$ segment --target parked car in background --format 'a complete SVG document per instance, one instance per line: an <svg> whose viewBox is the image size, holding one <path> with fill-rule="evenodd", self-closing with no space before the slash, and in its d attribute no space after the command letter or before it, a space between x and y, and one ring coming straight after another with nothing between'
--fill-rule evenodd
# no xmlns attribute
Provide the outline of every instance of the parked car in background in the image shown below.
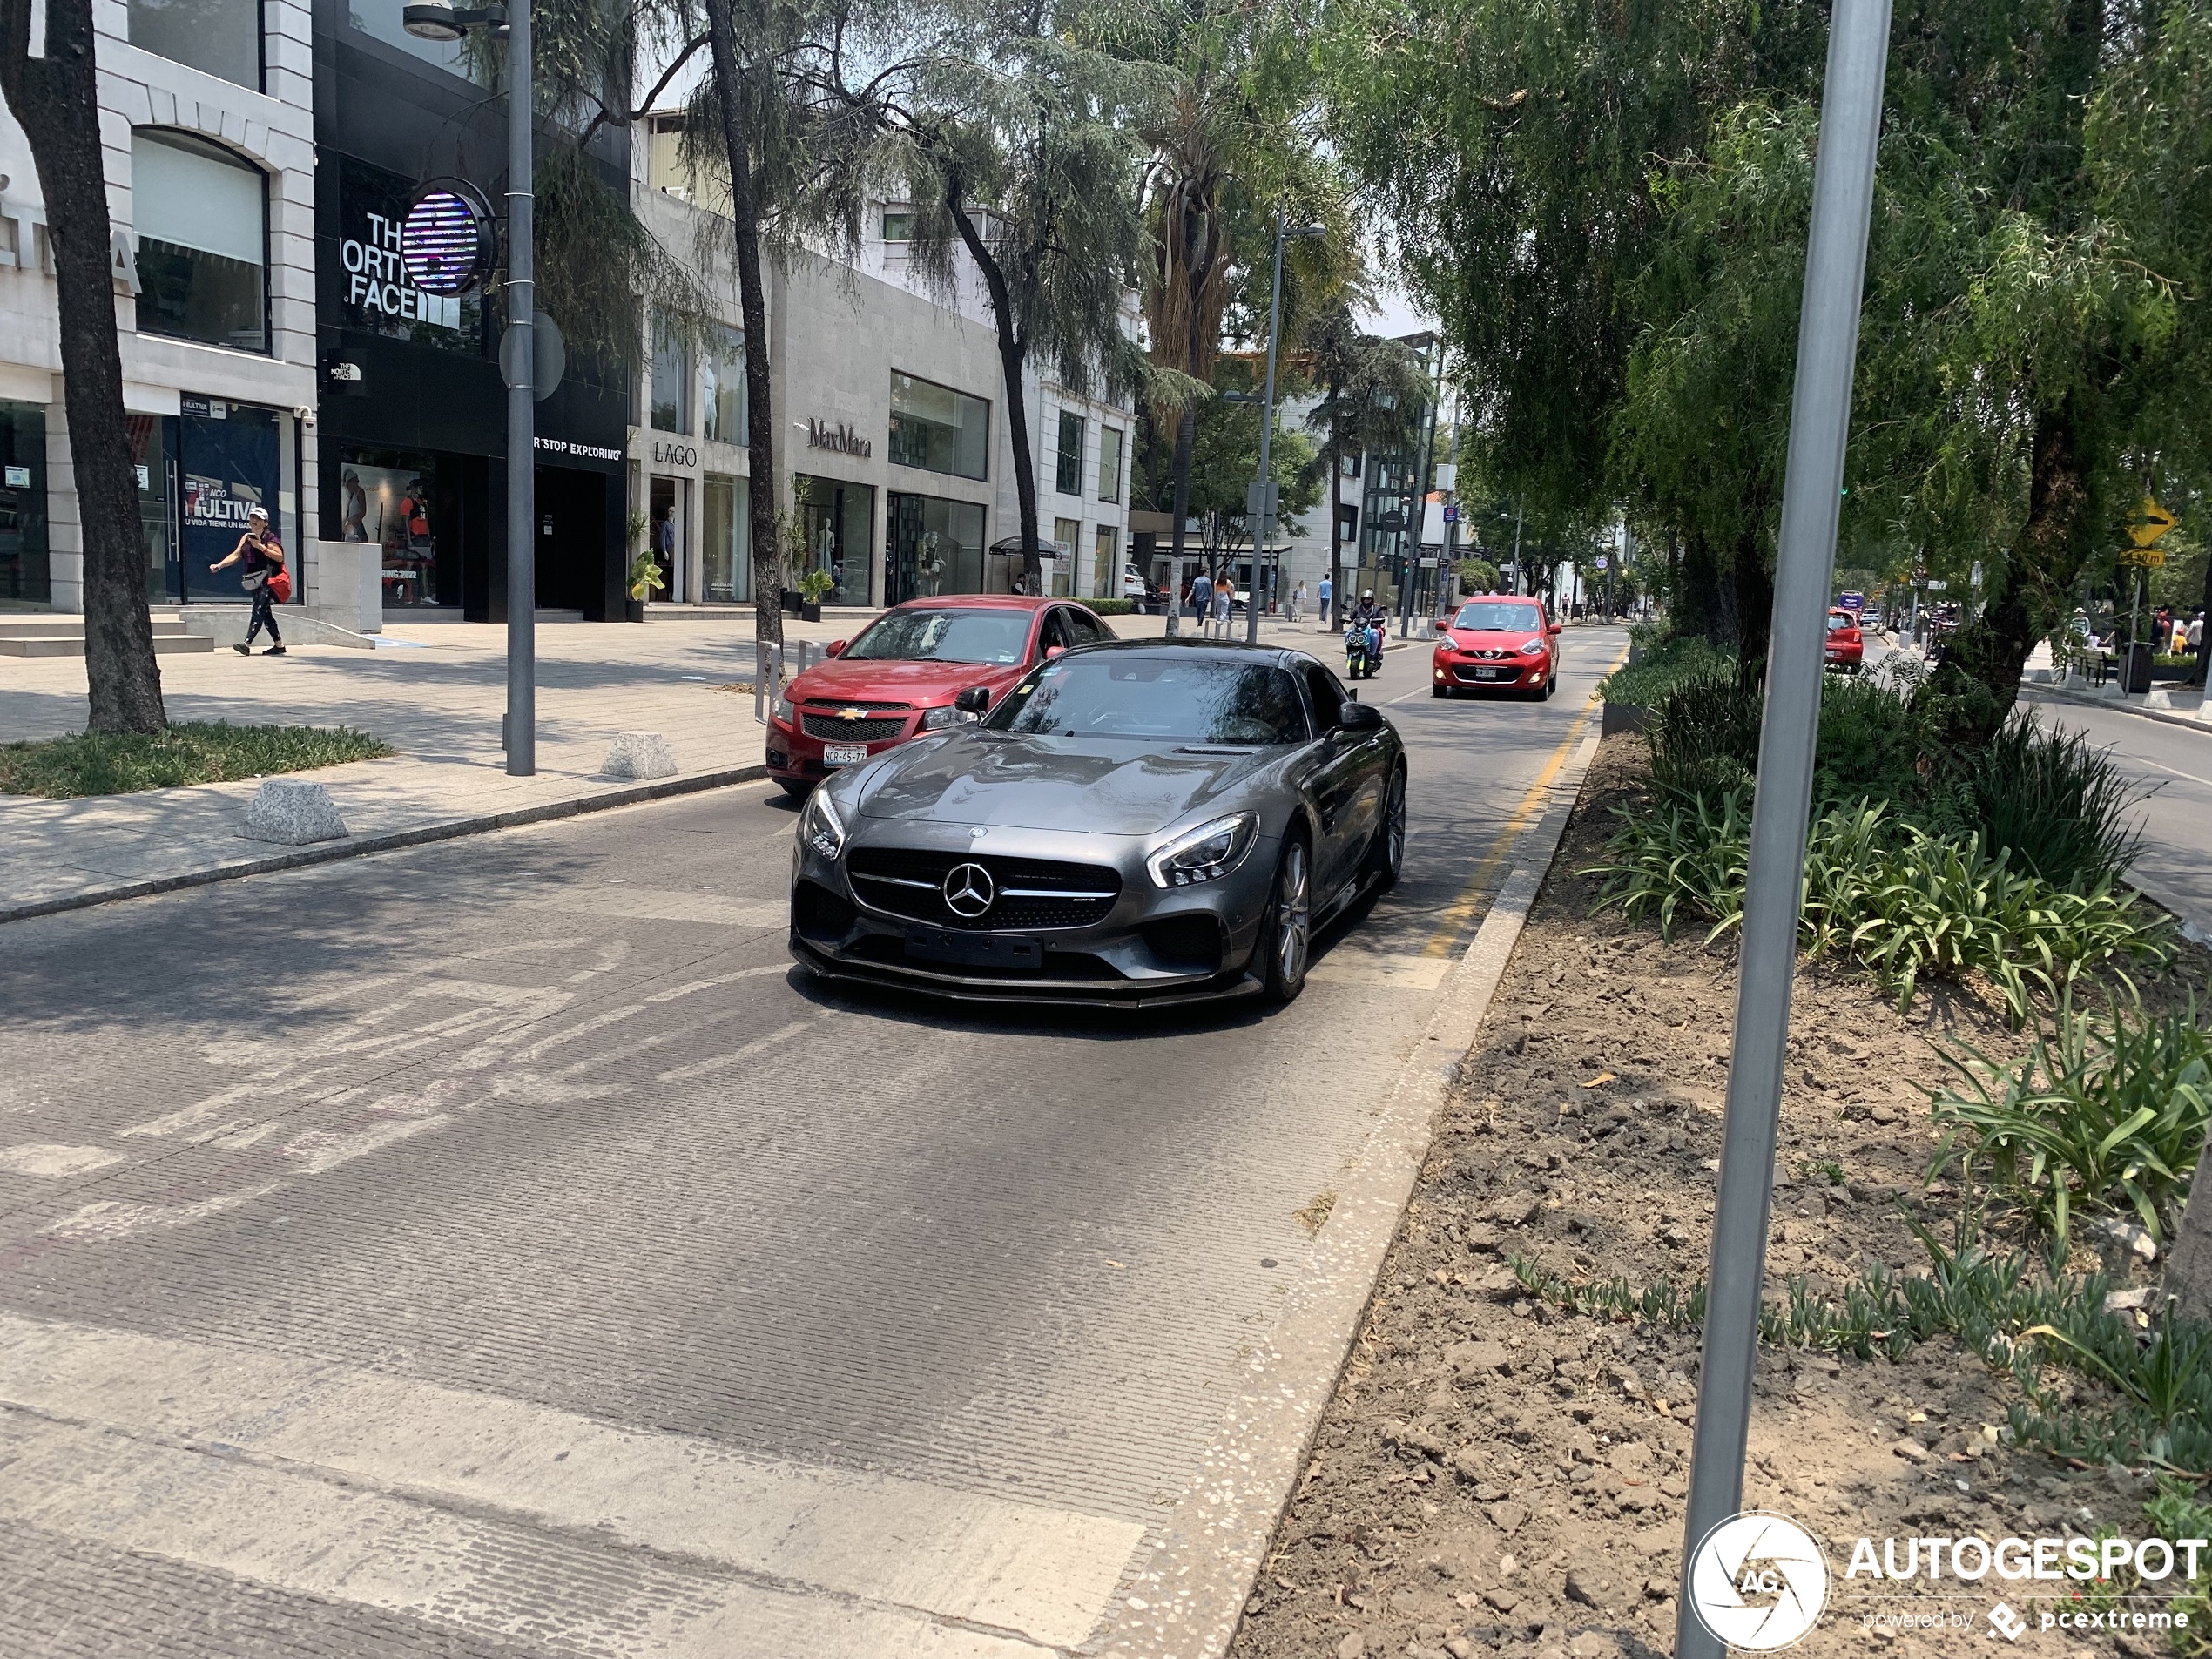
<svg viewBox="0 0 2212 1659"><path fill-rule="evenodd" d="M797 677L773 702L766 749L767 769L789 796L801 797L829 773L917 737L968 724L977 713L954 707L954 698L974 686L985 689L988 707L1032 668L1059 651L1116 638L1109 626L1088 609L1067 601L1026 596L955 596L909 601L884 612L852 640L832 642L829 660Z"/></svg>
<svg viewBox="0 0 2212 1659"><path fill-rule="evenodd" d="M1462 603L1449 621L1439 627L1432 660L1432 695L1439 699L1457 696L1461 691L1515 692L1544 700L1555 686L1560 650L1556 640L1562 628L1549 618L1541 600L1534 597L1492 594L1474 596Z"/></svg>
<svg viewBox="0 0 2212 1659"><path fill-rule="evenodd" d="M1870 605L1864 608L1860 614L1860 624L1863 632L1871 631L1879 632L1884 627L1884 614L1879 606Z"/></svg>
<svg viewBox="0 0 2212 1659"><path fill-rule="evenodd" d="M1836 608L1828 613L1824 658L1825 666L1852 674L1858 674L1863 664L1864 638L1858 612Z"/></svg>

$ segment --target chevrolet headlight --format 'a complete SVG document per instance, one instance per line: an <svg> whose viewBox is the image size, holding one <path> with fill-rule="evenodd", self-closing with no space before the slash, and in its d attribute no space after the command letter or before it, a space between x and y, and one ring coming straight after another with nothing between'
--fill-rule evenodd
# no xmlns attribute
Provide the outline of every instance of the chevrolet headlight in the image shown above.
<svg viewBox="0 0 2212 1659"><path fill-rule="evenodd" d="M1177 837L1150 857L1146 867L1156 885L1163 888L1183 887L1217 880L1234 870L1254 841L1258 819L1248 811L1211 820Z"/></svg>
<svg viewBox="0 0 2212 1659"><path fill-rule="evenodd" d="M846 838L846 831L829 796L826 785L814 789L802 814L799 833L803 841L825 860L835 861L840 854Z"/></svg>
<svg viewBox="0 0 2212 1659"><path fill-rule="evenodd" d="M795 713L792 704L787 697L779 694L774 698L771 710L772 718L786 725L796 725Z"/></svg>
<svg viewBox="0 0 2212 1659"><path fill-rule="evenodd" d="M927 709L924 714L921 728L924 732L943 730L974 722L977 716L951 705Z"/></svg>

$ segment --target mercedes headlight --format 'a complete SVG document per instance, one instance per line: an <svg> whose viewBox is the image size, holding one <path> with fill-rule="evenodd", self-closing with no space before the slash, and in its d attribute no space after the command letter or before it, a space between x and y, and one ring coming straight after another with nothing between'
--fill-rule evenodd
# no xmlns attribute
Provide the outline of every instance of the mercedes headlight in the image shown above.
<svg viewBox="0 0 2212 1659"><path fill-rule="evenodd" d="M794 706L786 696L779 694L773 700L771 711L773 719L787 725L796 725Z"/></svg>
<svg viewBox="0 0 2212 1659"><path fill-rule="evenodd" d="M920 730L926 732L943 730L974 722L977 716L949 705L926 710Z"/></svg>
<svg viewBox="0 0 2212 1659"><path fill-rule="evenodd" d="M835 861L840 854L846 838L846 831L829 796L826 784L814 789L802 814L799 828L800 839L826 860Z"/></svg>
<svg viewBox="0 0 2212 1659"><path fill-rule="evenodd" d="M1252 813L1244 812L1211 820L1177 837L1150 857L1146 867L1156 885L1163 888L1181 887L1216 880L1233 871L1254 841L1258 819Z"/></svg>

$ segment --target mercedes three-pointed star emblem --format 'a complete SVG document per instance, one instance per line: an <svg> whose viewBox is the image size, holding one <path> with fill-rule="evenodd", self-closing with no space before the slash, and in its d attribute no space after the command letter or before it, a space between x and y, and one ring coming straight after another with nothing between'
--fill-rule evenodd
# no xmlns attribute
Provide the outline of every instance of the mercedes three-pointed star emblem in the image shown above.
<svg viewBox="0 0 2212 1659"><path fill-rule="evenodd" d="M948 908L963 919L979 919L991 908L996 896L995 882L988 871L980 865L969 861L954 867L945 878L941 890Z"/></svg>

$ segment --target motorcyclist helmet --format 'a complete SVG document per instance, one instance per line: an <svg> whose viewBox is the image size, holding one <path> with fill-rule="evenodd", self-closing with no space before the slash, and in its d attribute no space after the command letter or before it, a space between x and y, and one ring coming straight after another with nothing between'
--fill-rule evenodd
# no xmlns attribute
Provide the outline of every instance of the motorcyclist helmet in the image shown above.
<svg viewBox="0 0 2212 1659"><path fill-rule="evenodd" d="M1374 597L1374 592L1372 589L1364 589L1361 594L1362 601L1372 600Z"/></svg>

